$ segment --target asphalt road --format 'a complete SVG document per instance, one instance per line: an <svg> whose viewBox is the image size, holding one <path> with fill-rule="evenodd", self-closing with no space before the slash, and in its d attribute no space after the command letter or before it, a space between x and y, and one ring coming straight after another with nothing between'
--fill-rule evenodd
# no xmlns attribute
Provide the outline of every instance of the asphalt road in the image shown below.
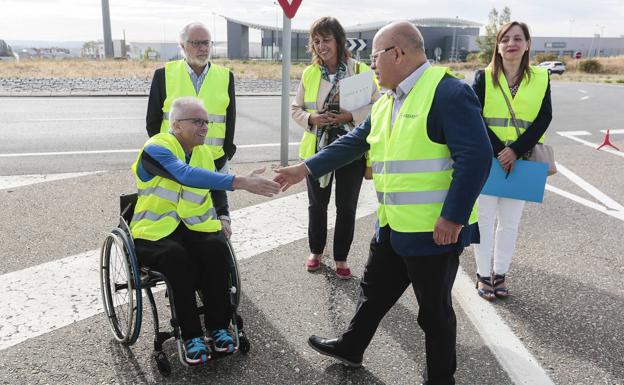
<svg viewBox="0 0 624 385"><path fill-rule="evenodd" d="M357 279L362 273L375 216L361 206L350 260L356 279L342 283L333 277L331 257L326 258L327 266L316 275L305 272L303 265L307 253L306 212L292 202L305 205L305 185L272 200L240 192L230 193L231 207L240 213L233 226L241 248L258 248L240 261L243 290L241 309L252 344L251 354L223 359L206 368L185 369L173 360L173 376L163 380L151 360L151 317L146 314L138 344L124 349L112 339L105 317L100 312L66 321L49 318L56 301L62 302L73 273L52 279L65 268L67 258L98 249L105 233L116 221L118 194L134 190L128 167L137 154L104 151L139 148L145 139L143 118L146 98L0 98L0 165L0 285L6 292L0 305L0 383L101 384L186 383L255 384L417 384L424 365L424 338L416 322L417 304L409 291L385 318L365 357L365 369L352 371L311 351L304 342L310 333L332 336L346 328L356 302ZM486 308L474 307L463 297L474 298L477 293L458 278L454 292L458 324L458 384L537 384L520 381L500 359L513 361L513 355L499 356L501 346L510 351L516 340L504 339L492 349L492 318L475 322L473 312L491 311L500 318L554 384L624 384L624 207L623 156L595 149L556 132L587 131L589 135L578 136L589 143L601 143L604 129L624 129L621 107L624 87L552 82L554 115L547 142L556 146L557 159L563 169L550 180L543 204L526 204L516 253L509 276L512 297ZM279 143L279 103L277 98L242 98L238 99L237 144L242 145L232 163L233 173L247 172L258 165L276 166L280 148L243 146ZM49 307L21 307L12 291L1 282L32 284L32 298L51 292ZM264 226L274 237L243 230L245 221L253 221L253 213L269 216L277 224ZM462 257L462 270L470 277L474 276L473 252L468 248ZM41 323L16 329L24 313L40 315ZM68 294L72 297L86 297L97 290L97 283ZM102 171L66 179L52 180L60 173ZM20 335L27 336L43 323L43 332L15 343L6 341ZM615 132L610 139L624 150L624 135ZM291 122L291 141L298 142L300 130ZM303 235L280 241L281 234L299 231ZM256 245L272 237L275 245L261 249ZM172 359L176 349L170 343L166 348ZM43 183L14 186L31 180ZM95 295L92 306L96 307L100 299ZM45 152L58 153L53 155L33 155ZM11 307L22 309L10 314Z"/></svg>

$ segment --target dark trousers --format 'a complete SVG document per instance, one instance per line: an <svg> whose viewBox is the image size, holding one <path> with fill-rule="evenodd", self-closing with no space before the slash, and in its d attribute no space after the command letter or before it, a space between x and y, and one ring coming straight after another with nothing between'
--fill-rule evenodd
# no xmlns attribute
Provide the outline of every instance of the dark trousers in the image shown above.
<svg viewBox="0 0 624 385"><path fill-rule="evenodd" d="M387 240L379 244L373 239L370 246L370 253L360 285L359 298L355 314L346 332L342 335L340 344L349 355L362 355L369 344L381 320L401 296L411 283L419 305L418 323L425 334L427 369L425 376L428 385L444 385L455 384L454 375L456 368L456 319L452 304L451 291L459 265L460 250L437 255L402 257L396 254Z"/></svg>
<svg viewBox="0 0 624 385"><path fill-rule="evenodd" d="M222 233L203 233L190 230L181 222L172 234L157 241L151 241L140 239L135 239L135 245L137 256L141 264L151 268L165 275L169 281L172 289L176 313L182 334L184 340L202 336L203 333L196 301L196 290L200 290L205 307L204 322L207 330L227 328L230 318L230 304L228 291L229 285L229 252Z"/></svg>
<svg viewBox="0 0 624 385"><path fill-rule="evenodd" d="M331 187L334 180L336 184L335 193L335 200L337 212L334 235L333 253L335 261L346 261L350 249L354 234L355 217L357 204L365 167L365 159L359 159L336 170L327 187L321 188L318 182L311 176L307 176L307 182L309 202L309 214L308 237L311 252L315 254L322 254L325 248L327 236L327 210L331 195Z"/></svg>

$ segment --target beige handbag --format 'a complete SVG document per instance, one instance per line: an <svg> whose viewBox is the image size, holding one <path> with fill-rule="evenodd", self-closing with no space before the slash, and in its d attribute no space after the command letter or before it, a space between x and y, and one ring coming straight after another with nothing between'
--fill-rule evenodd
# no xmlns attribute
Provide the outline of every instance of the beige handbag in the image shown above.
<svg viewBox="0 0 624 385"><path fill-rule="evenodd" d="M557 171L554 156L554 149L549 145L538 143L526 154L526 159L530 161L541 162L548 164L548 176L550 176L558 172ZM501 91L503 95L506 102L511 115L512 121L518 137L521 135L517 121L514 112L508 99L506 94L505 94L501 88Z"/></svg>

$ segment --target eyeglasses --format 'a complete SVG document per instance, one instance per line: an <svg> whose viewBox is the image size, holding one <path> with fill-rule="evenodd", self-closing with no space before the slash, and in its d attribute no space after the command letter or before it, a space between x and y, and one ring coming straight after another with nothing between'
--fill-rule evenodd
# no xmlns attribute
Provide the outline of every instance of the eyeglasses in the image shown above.
<svg viewBox="0 0 624 385"><path fill-rule="evenodd" d="M187 118L183 119L178 119L176 120L180 122L185 121L191 121L197 128L201 128L205 125L208 125L210 122L207 120L206 120L199 118Z"/></svg>
<svg viewBox="0 0 624 385"><path fill-rule="evenodd" d="M211 47L213 43L211 40L192 40L186 42L189 43L195 48L198 48L202 46L204 46Z"/></svg>
<svg viewBox="0 0 624 385"><path fill-rule="evenodd" d="M396 48L396 46L392 46L372 53L370 56L370 60L371 64L374 64L379 56L384 53Z"/></svg>

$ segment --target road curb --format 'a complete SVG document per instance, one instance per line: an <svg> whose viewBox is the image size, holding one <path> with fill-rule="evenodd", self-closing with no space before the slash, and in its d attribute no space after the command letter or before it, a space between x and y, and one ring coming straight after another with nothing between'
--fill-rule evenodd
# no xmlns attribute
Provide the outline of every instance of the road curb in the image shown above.
<svg viewBox="0 0 624 385"><path fill-rule="evenodd" d="M137 93L135 92L119 93L89 92L79 92L57 93L51 92L39 91L37 92L28 92L18 93L12 92L4 93L0 92L0 98L17 97L57 97L61 98L66 97L146 97L150 95L147 93ZM281 92L262 92L258 93L250 92L242 92L240 93L236 93L236 96L245 97L253 96L258 97L258 96L262 97L281 96ZM295 96L297 93L291 92L288 96Z"/></svg>

